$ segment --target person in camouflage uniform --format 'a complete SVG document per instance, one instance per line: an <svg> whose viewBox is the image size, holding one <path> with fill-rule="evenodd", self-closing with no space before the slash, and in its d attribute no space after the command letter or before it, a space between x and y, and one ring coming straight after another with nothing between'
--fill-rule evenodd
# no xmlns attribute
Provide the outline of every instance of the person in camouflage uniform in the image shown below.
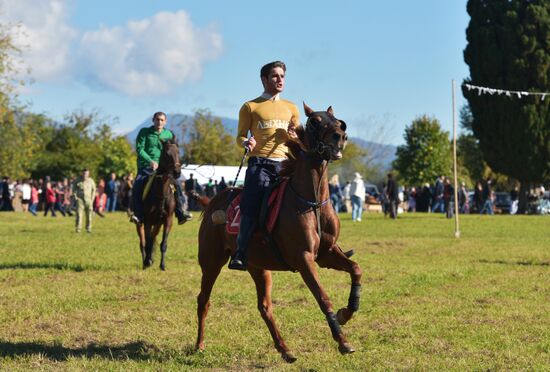
<svg viewBox="0 0 550 372"><path fill-rule="evenodd" d="M96 191L96 185L93 179L89 177L89 170L85 169L81 178L76 180L73 186L73 194L76 200L76 232L79 233L82 227L82 218L85 213L86 219L86 232L91 233L92 224L93 202Z"/></svg>

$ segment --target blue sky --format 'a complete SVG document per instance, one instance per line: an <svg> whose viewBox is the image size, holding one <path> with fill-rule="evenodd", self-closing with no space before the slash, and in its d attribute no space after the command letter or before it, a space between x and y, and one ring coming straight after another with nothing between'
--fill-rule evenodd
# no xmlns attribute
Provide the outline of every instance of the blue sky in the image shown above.
<svg viewBox="0 0 550 372"><path fill-rule="evenodd" d="M27 46L22 57L35 82L21 91L20 98L36 112L43 112L57 119L74 110L98 110L104 116L116 118L114 130L119 133L129 132L156 111L191 113L196 109L207 108L219 116L236 118L243 102L262 93L259 70L262 65L273 60L283 60L287 65L287 85L283 96L300 105L303 100L314 109L325 109L331 104L337 116L347 121L351 135L392 144L403 144L403 129L417 116L425 114L438 118L445 130L452 131L451 80L455 79L458 85L469 74L462 53L466 45L465 32L469 19L466 10L466 0L376 1L283 1L274 2L206 0L197 1L55 0L0 0L0 21L21 22L16 41ZM464 101L457 86L458 109Z"/></svg>

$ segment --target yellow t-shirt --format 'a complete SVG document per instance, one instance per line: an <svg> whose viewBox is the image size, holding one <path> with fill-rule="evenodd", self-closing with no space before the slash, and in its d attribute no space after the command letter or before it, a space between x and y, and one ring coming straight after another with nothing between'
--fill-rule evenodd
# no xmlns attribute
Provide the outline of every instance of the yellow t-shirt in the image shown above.
<svg viewBox="0 0 550 372"><path fill-rule="evenodd" d="M250 155L253 156L271 158L286 158L288 149L285 143L289 138L287 130L289 126L296 127L300 125L299 118L299 112L297 106L288 100L280 99L271 100L263 97L259 97L251 101L246 102L241 108L239 114L238 132L236 140L239 145L248 138L248 131L252 134L256 141L256 145Z"/></svg>

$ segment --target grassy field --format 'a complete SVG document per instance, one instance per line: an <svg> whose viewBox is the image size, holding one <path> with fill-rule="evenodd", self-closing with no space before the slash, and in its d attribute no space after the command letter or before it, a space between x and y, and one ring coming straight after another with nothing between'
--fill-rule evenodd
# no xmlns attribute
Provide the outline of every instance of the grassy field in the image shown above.
<svg viewBox="0 0 550 372"><path fill-rule="evenodd" d="M35 217L18 213L1 213L0 222L0 370L185 370L190 369L239 370L243 369L329 371L355 370L550 370L550 218L538 216L464 216L461 221L461 239L454 239L454 223L440 215L424 214L406 215L394 222L374 213L366 215L361 223L352 223L349 216L343 213L340 243L344 249L355 249L355 259L363 269L363 287L360 310L343 331L357 351L353 355L341 356L320 310L298 274L274 273L275 316L287 344L299 359L292 365L285 364L273 347L270 335L257 311L254 285L247 273L223 270L214 288L206 332L207 351L195 353L193 349L196 335L196 296L199 290L200 270L196 260L198 220L174 229L168 250L167 271L162 273L157 267L158 255L154 268L142 272L135 231L123 214L110 215L103 219L94 216L93 234L74 234L72 218ZM349 291L348 274L320 269L321 279L337 309L346 304Z"/></svg>

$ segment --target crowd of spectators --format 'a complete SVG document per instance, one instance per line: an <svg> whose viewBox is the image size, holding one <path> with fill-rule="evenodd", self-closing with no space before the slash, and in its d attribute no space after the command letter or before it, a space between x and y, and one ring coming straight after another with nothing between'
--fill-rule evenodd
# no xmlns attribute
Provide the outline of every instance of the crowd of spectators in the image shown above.
<svg viewBox="0 0 550 372"><path fill-rule="evenodd" d="M417 212L442 213L449 218L453 217L455 209L454 186L451 179L442 175L436 178L433 184L427 183L421 186L405 188L400 187L392 174L388 174L387 180L382 186L382 192L366 192L360 203L362 207L366 204L371 211L373 206L379 206L379 210L392 218L396 218L398 211ZM489 178L483 181L476 182L473 190L469 191L464 182L459 183L457 192L459 213L465 214L474 213L492 215L497 212L515 214L518 209L519 190L517 186L508 192L494 192L493 181ZM347 182L342 186L339 181L338 175L334 175L329 182L330 201L337 212L352 212L352 221L361 221L360 213L358 218L353 212L353 206L349 206L351 182ZM528 197L528 213L539 214L550 214L550 195L542 186L532 190ZM357 173L354 182L358 180Z"/></svg>
<svg viewBox="0 0 550 372"><path fill-rule="evenodd" d="M45 216L50 215L55 218L59 213L63 216L72 216L76 207L75 200L73 196L75 179L64 178L58 181L46 177L39 179L12 180L5 176L0 184L0 211L15 211L28 212L34 215L41 214ZM131 173L118 178L115 173L111 173L107 179L101 178L97 179L97 187L93 203L93 211L103 218L106 212L122 211L129 212L131 208L131 196L134 177ZM180 179L187 195L194 193L211 198L229 186L224 177L218 179L210 179L206 184L199 184L191 173L189 179ZM195 198L188 198L189 210L201 210Z"/></svg>
<svg viewBox="0 0 550 372"><path fill-rule="evenodd" d="M380 210L392 218L396 218L399 208L412 212L422 212L445 213L448 218L452 217L454 212L454 187L450 179L442 175L436 179L433 185L427 183L419 187L400 188L393 176L388 175L388 181L383 184L382 191L378 194L366 192L364 181L359 173L355 173L353 180L341 185L338 175L334 175L329 182L330 201L337 212L351 212L353 221L360 221L366 204L380 205ZM72 216L76 207L73 195L75 179L64 178L60 180L51 180L49 176L39 179L12 180L8 177L3 177L0 187L0 211L20 211L34 214ZM97 189L93 203L93 211L103 218L106 212L122 211L129 212L131 208L131 195L134 177L131 173L119 178L115 173L111 173L107 180L100 177L97 181ZM491 179L476 182L473 191L468 190L464 182L459 185L458 200L459 213L467 213L494 214L496 198ZM224 189L230 186L222 176L220 180L210 179L206 184L199 184L191 173L190 178L181 180L187 197L189 210L195 211L201 210L195 198L188 198L191 193L212 198ZM533 190L528 197L528 213L550 214L550 196L542 186ZM506 200L510 203L506 211L512 214L517 213L519 190L514 186Z"/></svg>
<svg viewBox="0 0 550 372"><path fill-rule="evenodd" d="M17 211L28 212L36 216L41 213L44 217L49 214L53 217L57 217L58 213L64 216L72 216L76 208L76 199L74 195L75 179L64 178L60 180L53 180L48 176L38 179L12 180L8 177L3 177L0 187L0 211ZM131 191L133 183L133 175L129 174L119 179L113 172L107 182L101 178L97 182L97 187L93 201L93 211L103 217L105 212L112 212L116 210L125 211L130 210Z"/></svg>

